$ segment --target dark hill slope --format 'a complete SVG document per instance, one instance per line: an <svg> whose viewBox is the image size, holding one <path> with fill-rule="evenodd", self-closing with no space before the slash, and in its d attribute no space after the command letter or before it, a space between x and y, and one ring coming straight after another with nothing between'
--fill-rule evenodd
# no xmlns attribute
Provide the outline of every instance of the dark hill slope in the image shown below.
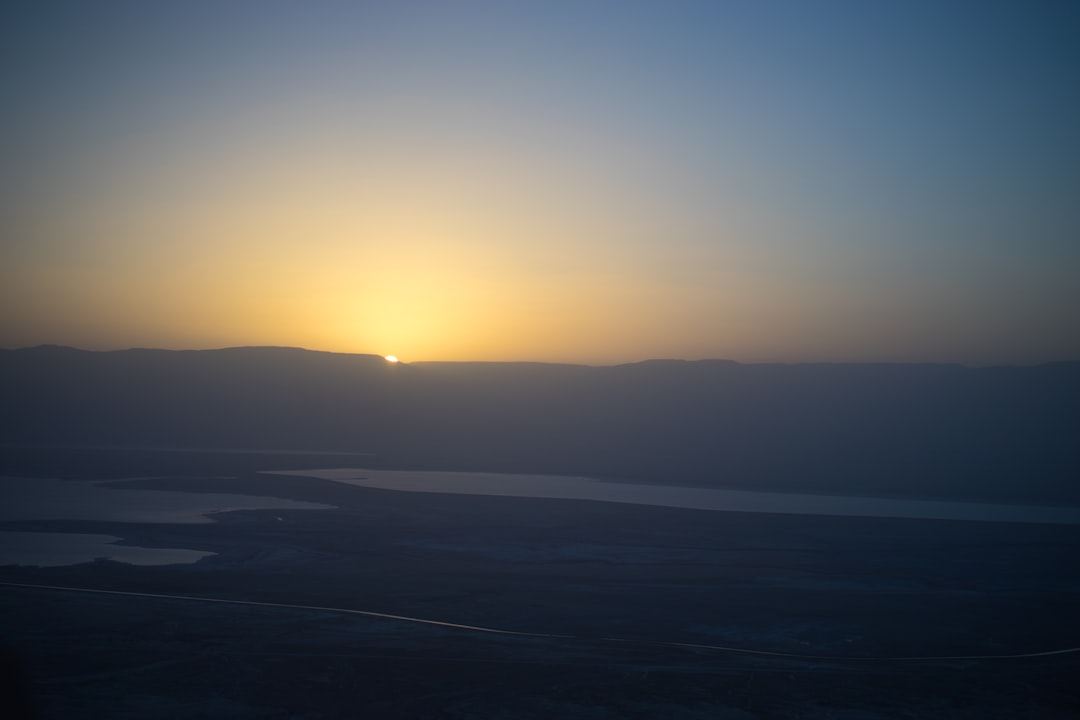
<svg viewBox="0 0 1080 720"><path fill-rule="evenodd" d="M1080 363L974 369L951 365L885 364L744 365L727 361L657 361L609 367L521 363L424 363L392 365L377 356L324 353L286 348L240 348L210 351L137 350L97 353L54 347L0 351L0 444L337 450L375 453L373 464L577 474L659 482L750 488L1080 502Z"/></svg>

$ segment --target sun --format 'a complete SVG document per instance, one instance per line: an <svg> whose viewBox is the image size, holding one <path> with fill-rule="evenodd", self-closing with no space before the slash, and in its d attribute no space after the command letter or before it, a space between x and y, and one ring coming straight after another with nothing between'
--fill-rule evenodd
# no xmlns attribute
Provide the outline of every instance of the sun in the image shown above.
<svg viewBox="0 0 1080 720"><path fill-rule="evenodd" d="M399 359L394 355L388 355L383 358L388 362L391 363L398 363Z"/></svg>

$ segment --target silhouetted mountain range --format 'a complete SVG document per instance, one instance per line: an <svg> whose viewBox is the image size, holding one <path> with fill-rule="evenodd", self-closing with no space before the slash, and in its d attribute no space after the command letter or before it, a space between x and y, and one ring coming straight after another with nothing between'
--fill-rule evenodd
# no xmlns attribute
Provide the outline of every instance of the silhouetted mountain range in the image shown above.
<svg viewBox="0 0 1080 720"><path fill-rule="evenodd" d="M922 364L741 364L729 361L654 361L607 367L530 363L389 363L377 356L316 352L290 348L240 348L206 351L135 350L99 352L46 346L0 352L0 444L345 451L372 453L371 465L586 475L640 481L747 488L1042 501L1080 501L1080 363L983 368Z"/></svg>

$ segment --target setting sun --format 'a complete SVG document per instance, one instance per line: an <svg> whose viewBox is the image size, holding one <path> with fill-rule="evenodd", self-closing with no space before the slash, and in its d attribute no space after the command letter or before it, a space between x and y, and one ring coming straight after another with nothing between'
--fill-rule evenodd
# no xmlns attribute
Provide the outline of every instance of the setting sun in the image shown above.
<svg viewBox="0 0 1080 720"><path fill-rule="evenodd" d="M399 360L396 356L392 355L388 355L384 358L387 362L392 363L397 363L400 361Z"/></svg>

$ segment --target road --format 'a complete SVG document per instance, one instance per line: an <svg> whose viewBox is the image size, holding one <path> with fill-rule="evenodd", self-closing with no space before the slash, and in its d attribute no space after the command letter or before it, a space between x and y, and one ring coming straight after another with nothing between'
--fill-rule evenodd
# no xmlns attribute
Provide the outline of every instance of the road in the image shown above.
<svg viewBox="0 0 1080 720"><path fill-rule="evenodd" d="M850 662L923 662L1001 660L1018 660L1080 653L1080 646L1036 652L1009 654L985 654L929 656L845 656L790 653L738 647L668 641L650 641L634 639L516 631L355 609L298 604L127 591L22 583L0 582L0 586L39 590L88 593L150 599L161 599L246 606L252 606L356 615L374 618L418 624L468 632L520 637L586 642L600 642L641 646L700 650L806 661Z"/></svg>

